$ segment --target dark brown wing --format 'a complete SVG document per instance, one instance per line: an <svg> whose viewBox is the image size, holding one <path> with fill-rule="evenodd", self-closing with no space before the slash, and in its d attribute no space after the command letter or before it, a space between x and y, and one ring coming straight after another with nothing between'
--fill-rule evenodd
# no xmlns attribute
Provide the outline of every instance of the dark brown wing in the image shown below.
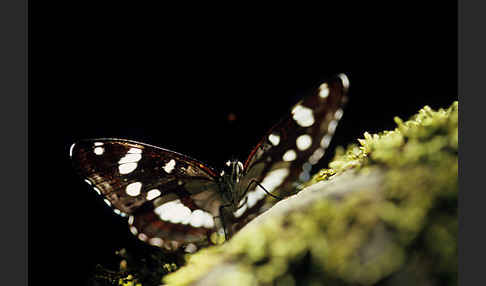
<svg viewBox="0 0 486 286"><path fill-rule="evenodd" d="M102 196L107 204L111 206L117 214L129 217L130 229L138 238L151 244L173 250L179 247L194 244L191 248L206 244L212 233L219 231L220 224L215 217L219 215L219 208L222 203L217 180L219 176L216 171L200 162L178 153L146 144L133 141L118 139L95 139L79 141L71 146L71 156L74 167L78 174Z"/></svg>
<svg viewBox="0 0 486 286"><path fill-rule="evenodd" d="M346 100L346 95L349 85L348 79L344 74L340 74L320 86L315 94L305 97L293 107L286 117L271 129L252 151L244 164L244 175L240 183L240 189L245 189L252 180L259 182L268 192L273 192L279 196L285 196L294 192L296 186L300 183L309 179L309 173L312 166L320 160L329 144L338 122L343 114L343 106ZM246 201L246 208L244 204L237 215L244 215L248 212L257 214L263 210L261 200L266 197L266 193L254 184L242 200Z"/></svg>

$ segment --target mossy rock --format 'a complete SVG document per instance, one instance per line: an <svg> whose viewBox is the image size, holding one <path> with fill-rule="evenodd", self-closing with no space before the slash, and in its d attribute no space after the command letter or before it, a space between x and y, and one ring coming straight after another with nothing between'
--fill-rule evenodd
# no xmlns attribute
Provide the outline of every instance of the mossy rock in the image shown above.
<svg viewBox="0 0 486 286"><path fill-rule="evenodd" d="M204 249L188 258L187 265L164 277L164 283L171 285L415 285L457 285L457 241L458 219L457 215L458 133L458 103L454 102L447 110L435 111L426 106L407 122L395 117L398 127L394 130L372 135L365 133L364 139L359 139L360 146L352 145L345 150L339 147L329 169L321 170L299 193L280 202L250 223L225 244Z"/></svg>
<svg viewBox="0 0 486 286"><path fill-rule="evenodd" d="M164 285L426 285L457 285L457 240L458 220L457 216L458 132L458 103L454 102L448 109L435 111L426 106L407 122L395 117L397 129L372 135L365 132L363 139L358 139L359 144L337 149L335 157L327 169L322 170L307 183L298 194L281 201L269 210L252 221L225 244L204 249L186 259L186 265L173 272L183 262L174 254L170 256L145 245L141 254L120 253L124 258L120 272L100 271L110 285L142 286L158 285L162 276Z"/></svg>

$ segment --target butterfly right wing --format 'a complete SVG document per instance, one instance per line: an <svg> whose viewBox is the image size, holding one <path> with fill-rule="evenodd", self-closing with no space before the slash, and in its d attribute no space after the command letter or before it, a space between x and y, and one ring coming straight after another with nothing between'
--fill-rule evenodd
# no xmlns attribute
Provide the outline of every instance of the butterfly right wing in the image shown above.
<svg viewBox="0 0 486 286"><path fill-rule="evenodd" d="M349 87L349 81L345 74L339 74L321 85L316 93L305 97L293 107L286 117L273 127L267 133L252 151L244 164L245 173L243 185L253 179L263 184L270 172L278 170L286 170L282 176L281 184L270 189L279 189L279 194L288 195L299 181L305 181L302 175L308 173L308 168L317 163L323 155L330 142L339 121L343 114L343 107L347 99L346 95Z"/></svg>
<svg viewBox="0 0 486 286"><path fill-rule="evenodd" d="M311 167L319 161L329 144L338 123L343 114L343 107L346 101L349 82L345 74L339 74L321 85L315 93L305 97L293 107L283 119L271 129L267 133L252 151L244 164L245 173L240 182L240 190L244 191L249 186L251 186L245 194L240 199L239 209L235 213L236 223L232 228L232 232L240 228L253 218L273 205L277 201L272 198L267 199L265 191L252 182L257 182L269 192L281 197L294 193L299 184L309 179Z"/></svg>
<svg viewBox="0 0 486 286"><path fill-rule="evenodd" d="M130 231L141 240L153 245L171 250L175 250L182 246L200 247L209 244L212 233L220 231L219 208L223 202L219 190L217 172L202 163L181 154L146 144L133 141L118 139L96 139L79 141L71 147L71 155L73 166L79 175L103 197L106 203L114 209L115 213L129 217Z"/></svg>

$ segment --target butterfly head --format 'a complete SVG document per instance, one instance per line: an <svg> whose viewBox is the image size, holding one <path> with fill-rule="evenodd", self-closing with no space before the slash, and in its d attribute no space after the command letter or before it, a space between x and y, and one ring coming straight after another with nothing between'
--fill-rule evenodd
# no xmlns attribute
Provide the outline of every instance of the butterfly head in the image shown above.
<svg viewBox="0 0 486 286"><path fill-rule="evenodd" d="M224 194L228 195L228 200L233 203L234 194L236 191L236 186L240 180L243 174L244 169L243 165L240 161L236 160L228 160L225 164L223 170L221 174L222 181L225 189Z"/></svg>
<svg viewBox="0 0 486 286"><path fill-rule="evenodd" d="M243 165L240 161L236 160L229 160L225 163L222 175L225 179L225 181L229 181L234 183L238 183L241 176L242 176L243 172Z"/></svg>

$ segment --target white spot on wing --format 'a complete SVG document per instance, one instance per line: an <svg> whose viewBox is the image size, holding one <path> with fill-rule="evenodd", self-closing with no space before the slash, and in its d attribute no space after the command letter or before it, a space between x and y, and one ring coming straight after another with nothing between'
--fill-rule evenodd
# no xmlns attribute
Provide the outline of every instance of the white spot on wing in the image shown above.
<svg viewBox="0 0 486 286"><path fill-rule="evenodd" d="M332 120L329 124L328 128L328 132L331 134L333 134L335 132L338 122L336 120Z"/></svg>
<svg viewBox="0 0 486 286"><path fill-rule="evenodd" d="M98 195L101 195L101 191L96 187L93 187L93 188Z"/></svg>
<svg viewBox="0 0 486 286"><path fill-rule="evenodd" d="M185 251L189 253L193 253L197 251L197 246L195 244L191 243L190 243L185 247Z"/></svg>
<svg viewBox="0 0 486 286"><path fill-rule="evenodd" d="M308 127L313 125L315 121L314 118L312 109L309 108L301 105L302 104L297 104L292 110L293 118L297 123L299 125L302 127Z"/></svg>
<svg viewBox="0 0 486 286"><path fill-rule="evenodd" d="M307 163L304 163L302 167L303 171L308 172L310 172L312 168L312 165L310 163L306 162Z"/></svg>
<svg viewBox="0 0 486 286"><path fill-rule="evenodd" d="M137 168L138 165L139 164L131 162L133 163L127 163L119 165L119 173L122 174L128 174L132 172Z"/></svg>
<svg viewBox="0 0 486 286"><path fill-rule="evenodd" d="M204 213L200 210L195 210L191 215L190 224L191 226L196 227L201 227L204 223Z"/></svg>
<svg viewBox="0 0 486 286"><path fill-rule="evenodd" d="M261 183L266 189L267 191L271 192L274 190L283 183L284 179L288 176L289 172L290 171L286 168L280 168L282 169L277 169L270 172L269 173L264 179Z"/></svg>
<svg viewBox="0 0 486 286"><path fill-rule="evenodd" d="M323 98L327 98L329 94L329 88L327 83L324 83L320 85L319 90L319 97Z"/></svg>
<svg viewBox="0 0 486 286"><path fill-rule="evenodd" d="M83 180L89 185L91 186L93 184L87 179Z"/></svg>
<svg viewBox="0 0 486 286"><path fill-rule="evenodd" d="M108 199L104 199L104 201L107 205L111 207L111 203Z"/></svg>
<svg viewBox="0 0 486 286"><path fill-rule="evenodd" d="M137 162L141 160L142 156L142 154L141 156L142 150L137 148L131 148L124 157L123 157L117 162L121 165L119 165L119 170L120 174L128 174L132 172L136 169L138 165Z"/></svg>
<svg viewBox="0 0 486 286"><path fill-rule="evenodd" d="M131 217L130 215L128 221L129 225L132 225L134 221L134 216L131 215Z"/></svg>
<svg viewBox="0 0 486 286"><path fill-rule="evenodd" d="M280 168L282 169L277 169L270 172L268 174L263 180L260 184L269 192L273 191L282 184L289 173L289 170L285 168ZM260 200L266 195L266 192L258 186L254 191L248 193L248 197L247 202L248 208L252 207Z"/></svg>
<svg viewBox="0 0 486 286"><path fill-rule="evenodd" d="M214 227L214 221L211 215L208 213L201 210L195 210L191 215L190 220L189 222L191 226L195 227L199 227L204 226L202 227L210 228Z"/></svg>
<svg viewBox="0 0 486 286"><path fill-rule="evenodd" d="M141 182L136 182L129 184L126 188L126 192L129 196L133 196L134 197L139 195L141 190L142 184Z"/></svg>
<svg viewBox="0 0 486 286"><path fill-rule="evenodd" d="M95 147L94 149L94 153L97 155L102 155L104 152L104 148L102 147Z"/></svg>
<svg viewBox="0 0 486 286"><path fill-rule="evenodd" d="M141 241L145 241L143 242L147 241L148 237L147 235L143 233L139 233L138 236L138 237Z"/></svg>
<svg viewBox="0 0 486 286"><path fill-rule="evenodd" d="M75 148L75 143L73 143L70 147L70 152L69 150L70 157L72 157L74 146Z"/></svg>
<svg viewBox="0 0 486 286"><path fill-rule="evenodd" d="M347 89L349 88L350 83L348 77L343 73L342 73L338 75L342 82L344 88Z"/></svg>
<svg viewBox="0 0 486 286"><path fill-rule="evenodd" d="M175 200L163 204L154 209L154 211L162 220L167 221L174 223L184 223L191 214L191 210L179 201L181 200Z"/></svg>
<svg viewBox="0 0 486 286"><path fill-rule="evenodd" d="M175 167L176 163L174 159L172 159L168 162L167 162L163 168L165 172L170 173L172 172Z"/></svg>
<svg viewBox="0 0 486 286"><path fill-rule="evenodd" d="M299 178L302 181L308 181L310 178L310 174L307 172L304 171L300 173Z"/></svg>
<svg viewBox="0 0 486 286"><path fill-rule="evenodd" d="M138 148L130 148L128 152L126 153L133 154L141 154L142 152L142 150Z"/></svg>
<svg viewBox="0 0 486 286"><path fill-rule="evenodd" d="M161 194L161 192L157 189L153 189L147 192L147 194L146 199L148 200L152 200L160 196Z"/></svg>
<svg viewBox="0 0 486 286"><path fill-rule="evenodd" d="M340 108L335 112L334 116L336 120L340 120L342 118L343 114L343 110Z"/></svg>
<svg viewBox="0 0 486 286"><path fill-rule="evenodd" d="M237 218L238 218L247 210L247 206L249 205L246 204L244 205L234 212L234 216Z"/></svg>
<svg viewBox="0 0 486 286"><path fill-rule="evenodd" d="M312 144L312 139L310 135L306 134L299 136L296 141L297 148L302 151L307 150Z"/></svg>
<svg viewBox="0 0 486 286"><path fill-rule="evenodd" d="M258 187L255 191L249 192L247 196L248 197L247 202L248 209L252 207L260 200L265 196L265 191Z"/></svg>
<svg viewBox="0 0 486 286"><path fill-rule="evenodd" d="M309 158L309 163L313 165L317 163L322 157L324 154L325 153L323 148L319 148L314 151L314 152Z"/></svg>
<svg viewBox="0 0 486 286"><path fill-rule="evenodd" d="M284 159L282 160L289 162L287 161L292 161L296 159L297 157L297 152L296 154L295 150L291 149L289 150L287 150L284 154L282 158Z"/></svg>
<svg viewBox="0 0 486 286"><path fill-rule="evenodd" d="M280 136L276 134L270 134L268 137L269 141L275 146L277 146L280 142Z"/></svg>
<svg viewBox="0 0 486 286"><path fill-rule="evenodd" d="M118 163L120 164L131 163L135 163L141 160L142 156L141 154L127 153L125 156L120 159Z"/></svg>
<svg viewBox="0 0 486 286"><path fill-rule="evenodd" d="M160 238L156 237L149 239L149 244L155 246L161 247L163 244L163 240Z"/></svg>
<svg viewBox="0 0 486 286"><path fill-rule="evenodd" d="M328 133L327 135L325 135L321 141L320 145L321 145L322 148L327 148L329 145L331 141L332 135L331 137Z"/></svg>
<svg viewBox="0 0 486 286"><path fill-rule="evenodd" d="M194 227L203 227L210 228L214 227L214 221L212 215L204 211L200 210L196 210L192 212L190 209L180 202L180 200L175 200L163 204L154 209L154 212L164 221L168 221L174 223L189 224Z"/></svg>
<svg viewBox="0 0 486 286"><path fill-rule="evenodd" d="M130 230L133 235L137 235L138 233L138 231L136 227L135 226L131 226L130 229Z"/></svg>
<svg viewBox="0 0 486 286"><path fill-rule="evenodd" d="M105 144L102 142L94 142L94 146L102 146Z"/></svg>

